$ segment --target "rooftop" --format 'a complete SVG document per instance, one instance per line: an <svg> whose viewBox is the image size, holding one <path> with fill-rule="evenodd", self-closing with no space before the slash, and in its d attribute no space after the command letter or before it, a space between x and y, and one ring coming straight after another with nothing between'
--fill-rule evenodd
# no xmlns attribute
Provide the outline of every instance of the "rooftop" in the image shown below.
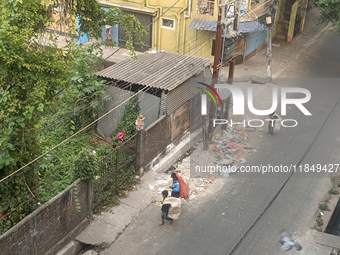
<svg viewBox="0 0 340 255"><path fill-rule="evenodd" d="M211 20L202 19L198 18L194 18L190 25L189 24L189 28L201 30L216 32L217 26L217 21ZM239 31L237 32L245 33L249 33L261 30L267 30L266 26L255 21L247 21L245 22L240 22L239 25Z"/></svg>
<svg viewBox="0 0 340 255"><path fill-rule="evenodd" d="M214 60L204 58L178 54L166 52L158 52L156 53L145 53L138 55L138 60L128 59L113 65L97 73L97 76L107 79L128 82L134 84L144 85L144 86L163 89L170 91L195 75L199 74L203 69L211 64Z"/></svg>

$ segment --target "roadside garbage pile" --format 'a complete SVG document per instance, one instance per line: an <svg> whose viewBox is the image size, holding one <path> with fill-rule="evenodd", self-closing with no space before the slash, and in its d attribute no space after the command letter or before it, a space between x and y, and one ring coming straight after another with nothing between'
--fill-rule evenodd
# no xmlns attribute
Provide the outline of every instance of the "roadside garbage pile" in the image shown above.
<svg viewBox="0 0 340 255"><path fill-rule="evenodd" d="M196 155L194 152L191 158L191 163L192 177L210 178L229 177L229 174L235 172L240 166L242 164L246 162L245 156L258 152L248 141L249 136L247 132L252 132L256 130L252 128L245 128L241 126L234 126L214 135L213 141L209 145L209 151L203 151L203 145L201 142L195 146Z"/></svg>
<svg viewBox="0 0 340 255"><path fill-rule="evenodd" d="M176 167L176 171L184 178L190 189L190 196L189 200L194 200L198 192L202 192L209 188L213 183L215 179L216 178L191 178L190 175L190 156L186 157L182 161L175 164L174 167ZM164 173L159 176L154 178L157 180L155 186L149 185L149 189L150 189L160 194L164 190L168 190L170 194L172 190L168 188L170 187L172 183L172 179L170 177L170 173L166 174ZM160 206L160 202L156 202L158 203L156 204Z"/></svg>
<svg viewBox="0 0 340 255"><path fill-rule="evenodd" d="M230 170L233 165L235 167L232 169L237 169L241 164L246 162L245 156L250 155L257 152L257 151L248 141L249 136L247 132L252 132L253 130L249 128L245 128L241 126L237 126L233 128L228 128L219 133L214 136L214 142L210 144L209 148L213 151L214 156L217 160L216 164L226 167ZM230 172L219 173L224 177L228 177Z"/></svg>
<svg viewBox="0 0 340 255"><path fill-rule="evenodd" d="M190 200L194 199L198 192L203 192L211 186L217 178L224 177L224 178L229 177L230 172L226 171L219 171L209 172L205 166L218 166L227 168L233 166L237 169L239 165L246 162L245 156L258 152L248 141L249 136L247 132L253 131L240 126L235 126L235 127L224 130L214 136L213 140L209 145L209 151L203 151L203 145L201 142L196 145L191 155L186 157L180 162L175 163L174 167L179 174L184 178L190 189ZM149 186L150 189L160 194L165 189L169 190L169 186L173 183L170 177L170 173L166 174L165 173L155 178L157 180L155 186Z"/></svg>

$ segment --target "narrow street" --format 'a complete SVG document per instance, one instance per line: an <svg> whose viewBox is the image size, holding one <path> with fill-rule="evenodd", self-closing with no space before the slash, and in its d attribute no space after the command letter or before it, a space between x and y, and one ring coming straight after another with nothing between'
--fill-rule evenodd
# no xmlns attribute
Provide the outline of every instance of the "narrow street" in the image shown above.
<svg viewBox="0 0 340 255"><path fill-rule="evenodd" d="M329 188L329 179L325 174L298 173L274 174L267 177L262 177L257 174L237 173L235 177L224 180L223 186L217 186L209 191L207 195L199 202L191 203L183 203L181 217L172 225L158 226L160 212L158 207L151 205L131 224L109 249L105 250L100 254L239 254L280 254L280 232L284 229L298 237L302 247L304 243L304 233L312 226L318 203L323 199ZM247 164L257 166L263 164L279 165L330 164L339 163L340 119L339 104L340 86L339 79L340 61L340 38L324 33L314 44L282 73L276 85L288 87L302 87L308 89L311 93L311 100L304 105L312 113L312 117L303 115L301 111L293 106L287 113L299 122L297 128L284 128L272 137L267 137L265 133L260 142L261 151L247 158ZM298 254L323 254L316 251L303 250ZM294 250L289 254L294 254Z"/></svg>

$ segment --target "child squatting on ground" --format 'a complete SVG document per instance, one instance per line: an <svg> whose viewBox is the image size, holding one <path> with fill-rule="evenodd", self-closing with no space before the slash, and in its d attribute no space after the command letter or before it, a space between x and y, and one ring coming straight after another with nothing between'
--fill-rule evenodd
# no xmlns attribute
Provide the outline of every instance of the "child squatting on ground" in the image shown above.
<svg viewBox="0 0 340 255"><path fill-rule="evenodd" d="M164 200L166 199L168 195L168 191L166 190L165 189L162 193L163 199L161 210L162 211L161 216L162 222L158 225L160 226L164 225L164 221L167 220L169 220L171 225L173 223L173 219L169 218L168 215L169 209L171 206L171 204L163 204Z"/></svg>
<svg viewBox="0 0 340 255"><path fill-rule="evenodd" d="M179 198L180 192L180 186L178 178L176 174L172 171L171 176L172 180L173 178L172 186L169 186L170 189L172 189L171 197L174 197Z"/></svg>

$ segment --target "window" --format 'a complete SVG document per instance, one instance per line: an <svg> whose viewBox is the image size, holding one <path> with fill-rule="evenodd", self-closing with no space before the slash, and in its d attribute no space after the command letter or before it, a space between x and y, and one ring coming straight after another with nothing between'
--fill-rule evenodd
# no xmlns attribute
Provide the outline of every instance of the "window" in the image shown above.
<svg viewBox="0 0 340 255"><path fill-rule="evenodd" d="M209 16L213 16L214 14L214 0L202 0L198 1L198 14L201 14Z"/></svg>
<svg viewBox="0 0 340 255"><path fill-rule="evenodd" d="M173 29L174 31L175 27L175 20L172 19L162 18L162 27L164 28Z"/></svg>

